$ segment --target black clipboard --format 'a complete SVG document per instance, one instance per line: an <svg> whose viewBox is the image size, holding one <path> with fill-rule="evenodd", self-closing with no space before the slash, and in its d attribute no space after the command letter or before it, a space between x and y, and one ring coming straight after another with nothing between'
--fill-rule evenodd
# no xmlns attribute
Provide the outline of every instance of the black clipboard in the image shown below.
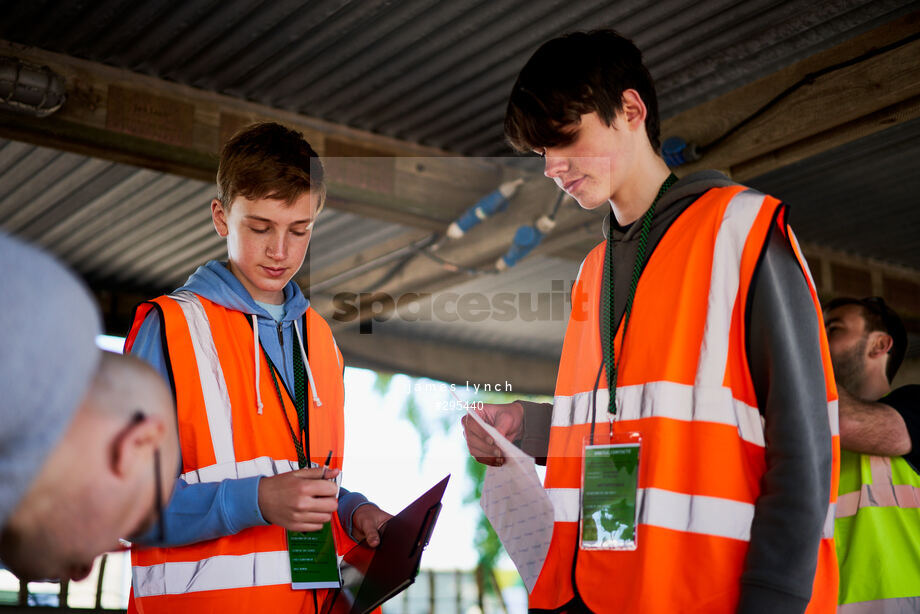
<svg viewBox="0 0 920 614"><path fill-rule="evenodd" d="M332 596L326 599L322 614L365 614L402 591L414 582L419 570L422 553L429 541L441 507L441 500L450 476L446 477L385 523L378 548L371 548L363 542L358 543L344 555L341 565L342 588L335 590Z"/></svg>

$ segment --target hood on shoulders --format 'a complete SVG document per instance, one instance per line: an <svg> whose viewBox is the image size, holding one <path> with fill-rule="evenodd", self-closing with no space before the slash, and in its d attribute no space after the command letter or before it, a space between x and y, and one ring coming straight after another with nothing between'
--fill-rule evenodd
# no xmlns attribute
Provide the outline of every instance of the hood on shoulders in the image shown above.
<svg viewBox="0 0 920 614"><path fill-rule="evenodd" d="M212 260L197 269L179 290L187 290L225 307L250 315L255 315L271 319L270 315L256 303L248 291L223 262ZM283 321L298 320L310 305L297 284L292 280L283 288L285 309Z"/></svg>
<svg viewBox="0 0 920 614"><path fill-rule="evenodd" d="M256 303L250 294L238 279L234 276L223 262L212 260L197 269L179 290L189 291L229 309L244 313L252 319L253 349L253 362L255 389L256 410L258 414L264 413L259 383L261 361L259 356L260 340L259 327L274 327L275 322L271 315ZM283 322L290 322L296 330L298 321L310 304L296 283L290 280L283 289L285 310L283 318ZM293 336L299 347L315 406L320 407L322 403L319 397L302 336L299 330ZM294 367L285 358L278 362L284 365L283 370L284 374ZM271 334L266 340L269 347L278 345Z"/></svg>
<svg viewBox="0 0 920 614"><path fill-rule="evenodd" d="M737 183L719 171L711 170L702 170L690 174L678 180L662 197L658 204L657 210L662 211L666 209L671 205L689 196L699 196L712 188L738 185Z"/></svg>
<svg viewBox="0 0 920 614"><path fill-rule="evenodd" d="M712 188L739 185L722 173L714 170L702 170L690 174L674 183L662 197L656 205L652 226L666 227L670 225L679 214L691 203ZM613 215L609 211L604 222L604 237L611 235L617 240L637 241L641 224L633 223L624 227L617 224Z"/></svg>

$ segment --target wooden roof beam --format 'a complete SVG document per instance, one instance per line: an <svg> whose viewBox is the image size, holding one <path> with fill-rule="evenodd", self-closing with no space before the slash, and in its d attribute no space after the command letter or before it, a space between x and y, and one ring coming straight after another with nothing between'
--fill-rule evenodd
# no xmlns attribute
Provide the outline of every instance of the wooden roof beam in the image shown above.
<svg viewBox="0 0 920 614"><path fill-rule="evenodd" d="M704 153L699 161L681 166L677 171L681 176L703 168L719 168L741 182L920 116L920 40L914 38L920 29L920 12L916 12L784 68L768 76L663 121L661 137L678 136L704 147ZM803 85L707 152L705 147L752 115L777 95L809 75L893 45L898 46L822 75Z"/></svg>
<svg viewBox="0 0 920 614"><path fill-rule="evenodd" d="M359 215L429 230L442 229L462 211L499 185L503 165L501 158L464 158L447 152L283 110L77 58L0 40L0 56L14 57L28 63L46 66L64 78L68 98L59 111L42 119L0 110L0 137L58 149L209 182L214 182L220 146L239 128L255 121L275 121L301 131L323 158L326 166L329 206Z"/></svg>

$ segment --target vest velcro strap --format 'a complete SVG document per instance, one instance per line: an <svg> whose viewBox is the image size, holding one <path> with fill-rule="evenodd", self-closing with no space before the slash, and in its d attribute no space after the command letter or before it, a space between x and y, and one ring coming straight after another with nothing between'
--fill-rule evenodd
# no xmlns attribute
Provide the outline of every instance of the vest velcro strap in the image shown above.
<svg viewBox="0 0 920 614"><path fill-rule="evenodd" d="M133 591L136 598L179 594L204 591L256 587L291 583L289 556L287 551L255 552L239 556L220 555L192 562L170 562L149 566L133 566Z"/></svg>
<svg viewBox="0 0 920 614"><path fill-rule="evenodd" d="M750 528L754 513L754 505L738 501L708 496L686 494L654 488L638 489L637 496L638 523L678 531L749 541L750 537ZM580 502L579 489L547 489L553 503L556 522L577 522Z"/></svg>
<svg viewBox="0 0 920 614"><path fill-rule="evenodd" d="M903 597L844 604L838 605L837 614L908 614L920 612L920 597Z"/></svg>
<svg viewBox="0 0 920 614"><path fill-rule="evenodd" d="M725 387L704 388L664 381L658 381L645 384L617 387L618 420L635 420L649 418L667 418L685 421L709 422L737 427L740 437L745 441L763 448L764 442L763 420L758 409L734 398L730 389ZM568 396L555 396L552 427L564 427L590 423L595 403L592 390ZM595 417L596 423L607 423L608 417L606 410L608 391L602 388L597 390L596 405L599 409Z"/></svg>
<svg viewBox="0 0 920 614"><path fill-rule="evenodd" d="M261 476L268 477L299 469L298 461L288 460L277 460L266 456L245 461L224 463L212 465L185 473L179 476L189 484L205 482L219 482L226 479L233 479Z"/></svg>

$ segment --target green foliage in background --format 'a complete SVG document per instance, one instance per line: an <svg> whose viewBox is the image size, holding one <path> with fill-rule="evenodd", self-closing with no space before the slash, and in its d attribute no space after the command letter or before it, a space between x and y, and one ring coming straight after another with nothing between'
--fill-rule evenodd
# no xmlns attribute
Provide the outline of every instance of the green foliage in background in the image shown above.
<svg viewBox="0 0 920 614"><path fill-rule="evenodd" d="M417 378L410 378L410 391L403 407L401 415L413 425L418 433L422 448L421 460L427 455L429 439L436 432L448 433L458 420L458 412L438 412L434 414L423 412L415 394ZM489 578L504 550L497 535L480 508L474 538L474 546L479 554L478 565ZM458 387L457 391L462 400L469 403L480 402L491 404L507 403L520 399L538 402L552 402L552 397L522 395L511 392L489 392L481 391L474 396L472 390ZM467 471L473 482L473 488L464 498L464 503L475 503L477 508L487 467L468 456L466 464ZM377 373L374 390L383 397L388 393L393 379L393 374ZM487 592L495 592L491 582L486 582L484 587Z"/></svg>

